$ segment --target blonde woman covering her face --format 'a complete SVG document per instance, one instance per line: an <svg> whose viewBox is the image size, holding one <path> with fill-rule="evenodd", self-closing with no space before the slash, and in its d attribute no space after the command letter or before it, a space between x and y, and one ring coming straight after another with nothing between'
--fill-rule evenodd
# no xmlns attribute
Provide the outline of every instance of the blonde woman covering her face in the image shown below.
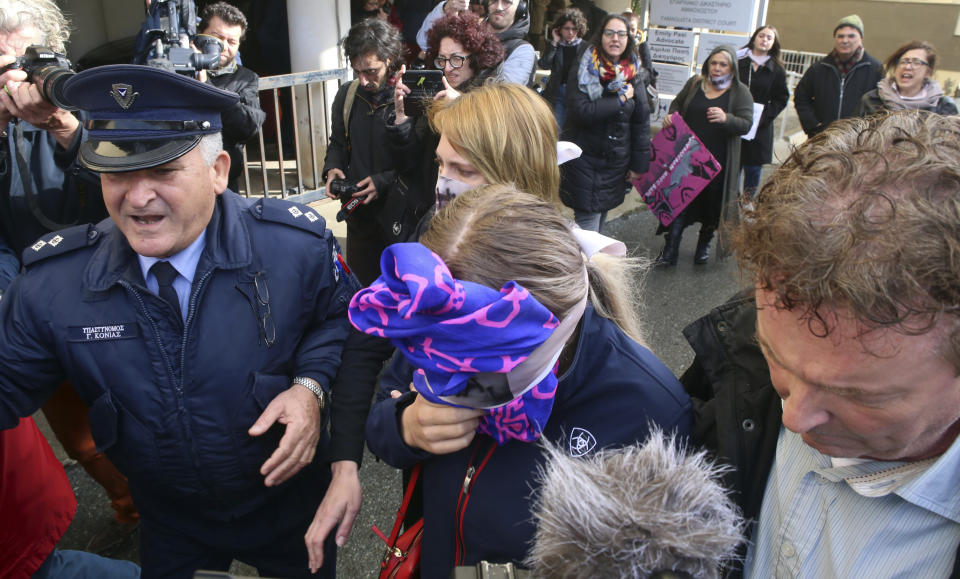
<svg viewBox="0 0 960 579"><path fill-rule="evenodd" d="M423 246L444 262L450 274L464 289L463 310L475 299L474 290L496 296L514 282L561 321L555 332L579 319L569 338L558 342L557 363L549 362L543 379L534 384L539 399L550 399L549 421L525 425L539 431L536 437L556 442L578 457L647 437L651 424L685 434L691 421L689 399L666 368L638 340L632 296L624 282L632 278L626 260L605 256L586 261L569 223L555 206L509 185L485 185L463 194L438 213L421 239ZM497 409L482 410L438 404L409 388L414 368L405 356L397 356L383 374L380 395L367 421L367 441L372 451L387 463L402 469L422 461L424 482L424 552L432 554L422 560L422 577L429 579L447 578L455 565L473 565L482 560L521 563L526 557L534 532L530 495L537 492L534 473L542 460L543 446L526 439L482 433L483 424L503 425ZM423 307L407 316L423 332L410 334L410 345L425 343L440 309ZM498 358L505 341L495 334L476 353L477 358ZM469 344L479 344L477 323L462 323L458 328ZM457 499L466 474L471 482L469 504ZM510 325L499 331L521 339L527 334ZM455 316L473 316L470 311L456 310ZM389 276L392 265L384 268L383 281ZM397 339L398 351L410 351ZM399 269L396 273L416 275L414 271ZM404 393L392 398L393 390Z"/></svg>

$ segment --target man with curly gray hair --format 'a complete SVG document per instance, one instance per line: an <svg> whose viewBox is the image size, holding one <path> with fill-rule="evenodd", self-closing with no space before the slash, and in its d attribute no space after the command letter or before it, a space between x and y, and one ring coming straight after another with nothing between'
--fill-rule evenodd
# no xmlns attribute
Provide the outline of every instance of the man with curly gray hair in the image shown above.
<svg viewBox="0 0 960 579"><path fill-rule="evenodd" d="M796 151L763 188L733 237L740 265L753 278L754 287L683 330L698 355L682 379L698 407L697 437L723 460L736 467L725 479L753 526L742 572L747 576L947 576L960 570L960 497L955 474L960 468L960 215L960 119L924 113L902 112L865 119L838 121Z"/></svg>

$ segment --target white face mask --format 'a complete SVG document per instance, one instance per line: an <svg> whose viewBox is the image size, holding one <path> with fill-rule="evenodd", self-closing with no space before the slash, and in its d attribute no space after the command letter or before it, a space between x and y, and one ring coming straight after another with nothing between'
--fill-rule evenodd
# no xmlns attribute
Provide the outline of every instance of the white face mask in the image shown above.
<svg viewBox="0 0 960 579"><path fill-rule="evenodd" d="M449 178L442 175L438 174L436 189L436 207L438 211L441 209L455 197L475 187L475 185L468 184L455 179Z"/></svg>

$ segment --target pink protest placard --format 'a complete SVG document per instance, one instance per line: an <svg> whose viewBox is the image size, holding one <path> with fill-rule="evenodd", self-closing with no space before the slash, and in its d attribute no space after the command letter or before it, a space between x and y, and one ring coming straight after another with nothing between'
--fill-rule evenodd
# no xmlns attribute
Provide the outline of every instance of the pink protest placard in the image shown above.
<svg viewBox="0 0 960 579"><path fill-rule="evenodd" d="M673 112L671 125L660 130L652 141L652 155L649 170L633 183L649 208L664 226L668 226L675 218L709 183L723 168L678 114Z"/></svg>

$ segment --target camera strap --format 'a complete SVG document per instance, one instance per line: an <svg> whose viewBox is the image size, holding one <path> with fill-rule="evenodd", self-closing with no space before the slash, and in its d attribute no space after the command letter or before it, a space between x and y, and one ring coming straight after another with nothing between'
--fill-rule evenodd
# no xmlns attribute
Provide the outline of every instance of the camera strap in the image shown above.
<svg viewBox="0 0 960 579"><path fill-rule="evenodd" d="M345 139L348 155L352 153L352 146L349 138L350 130L350 118L358 87L360 83L360 79L354 79L350 84L347 91L343 109L343 113L345 133Z"/></svg>
<svg viewBox="0 0 960 579"><path fill-rule="evenodd" d="M27 147L23 134L22 123L14 123L15 155L26 202L28 207L33 215L43 227L51 231L55 231L67 228L77 224L76 220L70 223L59 223L52 220L43 214L33 187L32 175L23 154Z"/></svg>

